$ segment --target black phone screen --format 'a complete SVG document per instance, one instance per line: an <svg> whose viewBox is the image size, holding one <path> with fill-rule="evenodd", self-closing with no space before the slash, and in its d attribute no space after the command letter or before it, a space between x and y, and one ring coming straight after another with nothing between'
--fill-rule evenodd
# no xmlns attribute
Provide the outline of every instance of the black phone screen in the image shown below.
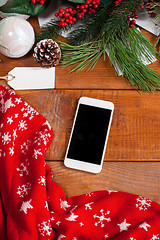
<svg viewBox="0 0 160 240"><path fill-rule="evenodd" d="M68 151L67 158L69 158L90 163L96 164L100 165L107 133L109 125L111 114L111 110L88 105L80 104L77 116Z"/></svg>

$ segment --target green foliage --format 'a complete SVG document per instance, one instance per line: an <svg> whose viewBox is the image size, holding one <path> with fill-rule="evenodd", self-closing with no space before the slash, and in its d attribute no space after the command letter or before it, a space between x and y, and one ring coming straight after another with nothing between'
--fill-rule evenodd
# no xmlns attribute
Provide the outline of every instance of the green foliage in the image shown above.
<svg viewBox="0 0 160 240"><path fill-rule="evenodd" d="M160 20L160 2L151 1L150 4L150 10L148 10L152 13L156 14L156 18L159 18Z"/></svg>
<svg viewBox="0 0 160 240"><path fill-rule="evenodd" d="M114 5L112 5L113 0L108 0L104 5L100 7L98 11L96 11L96 13L91 15L87 17L83 20L81 25L76 29L72 31L69 35L67 39L69 40L70 44L75 44L77 45L84 42L89 41L92 39L96 39L97 38L103 34L103 29L105 25L106 20L111 13L111 9L115 8L114 7Z"/></svg>
<svg viewBox="0 0 160 240"><path fill-rule="evenodd" d="M128 26L127 16L131 11L132 9L136 8L136 2L140 7L143 2L141 1L130 1L124 0L122 5L115 7L112 5L113 1L108 0L99 10L98 12L91 17L75 30L71 32L68 38L70 45L61 44L63 52L63 57L62 64L64 68L73 64L78 64L70 71L79 71L86 68L88 70L94 67L99 59L105 53L106 45L109 51L109 57L114 67L121 70L124 76L128 79L132 86L138 90L146 91L150 92L160 88L160 83L159 74L145 65L142 59L144 59L151 63L152 59L151 55L156 56L157 53L154 47L146 37L138 31L135 27L131 29Z"/></svg>
<svg viewBox="0 0 160 240"><path fill-rule="evenodd" d="M44 5L39 4L33 4L29 1L31 0L10 0L12 1L8 1L4 6L0 8L0 11L4 13L15 13L24 14L32 16L39 16L46 8L49 4L51 0L47 0Z"/></svg>
<svg viewBox="0 0 160 240"><path fill-rule="evenodd" d="M72 31L69 35L68 39L71 44L79 44L102 36L105 34L109 36L110 35L116 35L118 34L125 29L128 29L128 22L127 15L129 14L136 9L137 6L141 6L144 2L142 0L136 1L138 0L127 1L129 0L123 0L121 4L116 6L116 8L113 0L107 0L103 5L99 7L95 14L93 14L83 21L81 25L75 30Z"/></svg>
<svg viewBox="0 0 160 240"><path fill-rule="evenodd" d="M103 5L99 7L95 14L85 17L77 28L70 33L68 39L69 43L60 43L62 51L62 59L61 61L62 67L67 67L73 64L75 65L71 71L80 71L84 69L88 70L95 67L96 64L102 55L104 55L104 61L106 56L105 50L107 46L109 53L109 57L115 68L119 68L124 76L128 79L132 86L138 90L150 92L160 88L160 78L159 74L145 65L142 59L146 59L150 64L152 59L151 55L156 56L157 53L154 47L144 35L135 28L129 28L127 15L132 15L132 13L137 11L137 8L140 8L144 2L143 0L123 0L121 4L115 5L113 0L105 0ZM47 37L55 38L57 34L61 34L62 30L67 29L58 27L58 22L52 20L40 33L40 39Z"/></svg>
<svg viewBox="0 0 160 240"><path fill-rule="evenodd" d="M89 42L76 46L63 43L60 43L62 50L63 54L63 58L62 63L63 67L67 67L73 64L78 64L70 71L80 71L87 68L87 71L95 66L99 59L104 53L107 45L109 52L109 57L116 70L117 68L121 69L123 76L127 77L132 86L138 90L142 90L142 91L146 92L154 91L157 87L159 90L160 86L159 75L151 69L144 65L142 59L147 59L148 63L152 61L152 55L156 57L156 51L148 39L141 34L136 28L130 29L128 28L127 30L122 32L118 36L114 35L111 35L107 38L103 37L103 39L96 40Z"/></svg>
<svg viewBox="0 0 160 240"><path fill-rule="evenodd" d="M148 61L148 63L152 63L152 55L156 57L156 51L152 45L147 38L142 35L136 28L132 28L134 29L129 29L123 33L122 37L111 36L107 45L109 50L109 57L114 66L120 68L124 76L128 79L132 86L145 92L153 91L157 88L160 89L160 83L159 74L155 72L144 64L143 61L144 59Z"/></svg>
<svg viewBox="0 0 160 240"><path fill-rule="evenodd" d="M62 60L63 67L67 67L73 64L78 62L79 64L74 68L70 71L70 72L83 70L86 66L88 71L92 68L94 68L99 59L105 51L102 40L96 40L98 41L84 43L84 44L77 46L70 45L62 42L60 42L61 49L63 50L62 52L63 62Z"/></svg>

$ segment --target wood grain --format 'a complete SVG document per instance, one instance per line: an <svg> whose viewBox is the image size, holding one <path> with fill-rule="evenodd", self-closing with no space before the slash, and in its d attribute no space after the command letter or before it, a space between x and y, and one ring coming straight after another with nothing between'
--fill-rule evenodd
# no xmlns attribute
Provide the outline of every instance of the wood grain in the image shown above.
<svg viewBox="0 0 160 240"><path fill-rule="evenodd" d="M129 192L136 194L142 195L160 203L160 146L160 133L159 128L160 124L160 96L159 92L152 94L137 93L128 82L125 78L116 76L108 57L105 62L102 57L95 68L87 73L85 71L69 74L68 69L62 69L60 65L56 67L56 90L52 91L17 91L18 94L45 117L50 123L54 132L54 136L52 144L46 154L47 163L50 165L54 174L54 180L61 185L65 192L66 196L70 196L82 194L97 190L112 189ZM103 99L111 101L115 104L115 110L112 124L103 168L101 173L96 175L65 168L63 164L64 157L68 142L78 100L81 96L85 96ZM33 49L25 56L18 59L13 59L0 55L0 76L6 75L9 71L15 67L34 67L38 66L32 56ZM156 37L144 30L140 30L154 45ZM36 32L38 29L38 22L36 18L30 18L29 20ZM160 71L160 60L150 65L151 68ZM5 84L3 80L0 84Z"/></svg>
<svg viewBox="0 0 160 240"><path fill-rule="evenodd" d="M105 162L102 170L100 174L93 174L85 172L75 170L67 168L64 166L63 162L57 161L52 162L46 161L50 165L53 172L53 181L59 183L63 189L67 197L88 193L92 191L107 190L116 190L128 192L146 197L152 200L160 203L160 183L159 185L160 179L160 163L141 162Z"/></svg>
<svg viewBox="0 0 160 240"><path fill-rule="evenodd" d="M97 98L111 101L115 104L115 109L107 149L105 156L105 161L160 161L160 133L159 129L160 117L160 97L159 93L149 94L143 93L139 94L135 91L127 90L112 91L106 90L59 90L47 91L16 91L19 95L42 114L51 124L54 134L54 139L49 149L46 154L46 160L63 160L64 158L69 138L78 100L82 96Z"/></svg>

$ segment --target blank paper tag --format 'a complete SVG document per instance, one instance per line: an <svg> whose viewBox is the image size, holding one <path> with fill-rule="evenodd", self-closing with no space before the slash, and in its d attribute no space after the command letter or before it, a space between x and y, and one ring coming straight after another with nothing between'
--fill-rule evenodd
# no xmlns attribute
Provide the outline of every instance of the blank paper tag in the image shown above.
<svg viewBox="0 0 160 240"><path fill-rule="evenodd" d="M54 89L55 85L55 68L53 67L48 69L39 67L15 67L14 69L9 72L9 74L11 74L16 77L13 79L14 80L8 81L8 85L12 87L15 90L31 90L50 89Z"/></svg>

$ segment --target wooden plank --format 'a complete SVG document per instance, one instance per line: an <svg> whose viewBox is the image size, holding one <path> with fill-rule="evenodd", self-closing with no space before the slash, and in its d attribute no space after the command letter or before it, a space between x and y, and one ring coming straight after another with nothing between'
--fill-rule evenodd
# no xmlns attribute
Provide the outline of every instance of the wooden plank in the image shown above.
<svg viewBox="0 0 160 240"><path fill-rule="evenodd" d="M59 89L133 89L126 78L116 76L114 69L110 62L108 57L106 57L106 62L102 57L94 69L93 69L87 73L83 71L79 73L73 72L75 73L68 73L70 68L62 69L60 65L56 67L56 88ZM0 76L6 75L9 71L15 67L38 67L38 64L34 60L32 56L33 51L32 50L25 56L17 59L13 59L5 57L0 54L0 59L2 60L0 63ZM37 32L38 29L38 24L37 19L32 17L29 21ZM154 44L156 37L142 30L142 31ZM158 61L150 65L152 68L160 71L160 65Z"/></svg>
<svg viewBox="0 0 160 240"><path fill-rule="evenodd" d="M106 153L105 157L105 161L160 161L160 132L159 128L160 124L160 93L150 94L143 93L140 95L135 91L127 90L122 91L96 90L58 90L48 91L43 91L17 91L17 93L33 107L41 113L50 123L54 132L54 138L50 147L46 155L46 160L63 160L65 155L66 150L76 109L78 100L81 96L85 96L107 100L113 102L115 106L115 110Z"/></svg>
<svg viewBox="0 0 160 240"><path fill-rule="evenodd" d="M117 190L131 193L141 195L159 203L160 203L160 183L159 185L160 179L160 163L142 162L105 162L102 170L100 174L93 174L85 172L75 170L67 168L64 166L63 162L54 161L50 162L46 161L50 165L53 172L53 181L54 181L61 185L67 197L79 195L91 192L91 191L108 190Z"/></svg>

